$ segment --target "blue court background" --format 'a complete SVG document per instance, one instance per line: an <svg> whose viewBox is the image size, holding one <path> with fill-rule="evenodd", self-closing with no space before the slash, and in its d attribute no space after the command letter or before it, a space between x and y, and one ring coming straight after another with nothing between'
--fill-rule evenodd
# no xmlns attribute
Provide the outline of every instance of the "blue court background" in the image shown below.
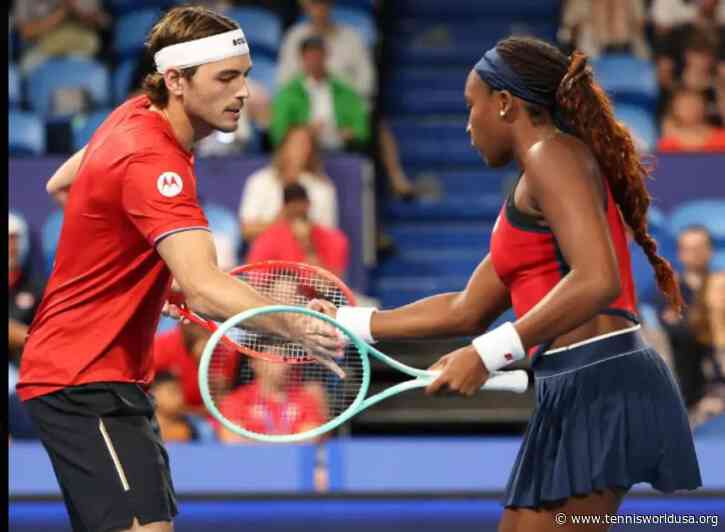
<svg viewBox="0 0 725 532"><path fill-rule="evenodd" d="M323 447L330 472L330 491L326 494L314 494L312 479L317 448L313 446L239 446L178 444L168 446L181 512L175 524L176 532L229 532L236 531L290 532L314 530L351 532L364 530L368 532L494 531L502 510L500 499L521 438L375 438L356 438L331 441ZM57 532L71 530L46 453L39 444L14 443L9 450L10 530L20 532ZM725 445L720 438L698 438L695 442L705 487L694 495L662 495L653 493L643 485L636 486L623 505L620 514L638 513L717 514L721 518L717 529L725 530ZM616 526L612 530L716 530L712 525L632 526ZM31 500L41 496L45 501Z"/></svg>

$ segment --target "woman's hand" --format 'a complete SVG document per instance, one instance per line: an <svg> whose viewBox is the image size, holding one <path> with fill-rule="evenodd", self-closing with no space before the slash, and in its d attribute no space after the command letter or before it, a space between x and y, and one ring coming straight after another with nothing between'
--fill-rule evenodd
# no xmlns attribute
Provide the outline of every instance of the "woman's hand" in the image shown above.
<svg viewBox="0 0 725 532"><path fill-rule="evenodd" d="M431 395L437 393L443 388L469 397L477 393L490 376L479 355L472 346L468 345L444 356L429 368L429 371L440 373L432 383L426 387L426 394Z"/></svg>

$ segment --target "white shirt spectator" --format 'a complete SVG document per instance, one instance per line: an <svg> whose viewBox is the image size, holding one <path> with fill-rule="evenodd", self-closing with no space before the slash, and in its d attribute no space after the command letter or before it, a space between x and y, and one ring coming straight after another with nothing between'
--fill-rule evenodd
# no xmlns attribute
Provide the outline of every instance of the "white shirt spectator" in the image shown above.
<svg viewBox="0 0 725 532"><path fill-rule="evenodd" d="M283 185L282 180L278 178L276 169L272 165L262 168L247 178L242 194L239 211L239 216L243 223L262 222L271 222L278 216L283 204ZM333 183L328 179L316 177L308 173L302 173L299 178L300 184L304 186L310 199L310 218L316 223L332 228L338 228L338 208L336 190Z"/></svg>
<svg viewBox="0 0 725 532"><path fill-rule="evenodd" d="M334 31L324 36L327 54L327 68L330 73L353 87L370 103L376 92L375 70L370 52L359 33L352 27L342 24L335 24ZM301 22L292 26L284 37L280 50L278 72L278 87L287 82L302 71L300 55L300 44L306 38L315 34L314 28L310 22Z"/></svg>
<svg viewBox="0 0 725 532"><path fill-rule="evenodd" d="M327 80L318 81L308 76L305 80L305 86L308 92L310 103L310 121L313 123L321 123L322 127L319 133L318 140L323 148L330 150L337 150L343 146L343 142L339 134L337 127L334 109L334 104L330 86Z"/></svg>

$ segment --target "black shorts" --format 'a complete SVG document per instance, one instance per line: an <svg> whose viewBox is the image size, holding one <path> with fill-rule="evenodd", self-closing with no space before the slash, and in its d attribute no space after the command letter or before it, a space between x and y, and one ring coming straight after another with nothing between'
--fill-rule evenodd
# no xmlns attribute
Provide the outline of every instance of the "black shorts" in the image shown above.
<svg viewBox="0 0 725 532"><path fill-rule="evenodd" d="M168 455L163 445L155 416L153 399L137 385L128 383L94 383L65 389L29 400L25 403L43 444L49 455L69 513L74 532L109 532L130 528L135 517L142 524L160 521L171 521L178 512L170 473Z"/></svg>

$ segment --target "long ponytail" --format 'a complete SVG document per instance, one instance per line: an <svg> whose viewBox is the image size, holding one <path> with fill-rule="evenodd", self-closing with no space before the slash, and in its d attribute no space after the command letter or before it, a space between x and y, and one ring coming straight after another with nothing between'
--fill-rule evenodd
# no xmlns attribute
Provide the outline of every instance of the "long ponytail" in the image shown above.
<svg viewBox="0 0 725 532"><path fill-rule="evenodd" d="M542 92L550 92L555 103L552 114L569 131L589 146L608 182L623 218L632 231L635 240L645 253L654 270L658 287L666 296L670 304L677 312L681 312L684 305L677 280L671 264L658 254L657 243L648 231L647 214L651 199L645 185L649 169L638 152L627 128L614 117L612 105L604 90L594 81L585 55L575 51L569 59L556 48L538 39L513 37L497 43L497 51L530 88ZM530 113L542 112L534 106L527 104Z"/></svg>

